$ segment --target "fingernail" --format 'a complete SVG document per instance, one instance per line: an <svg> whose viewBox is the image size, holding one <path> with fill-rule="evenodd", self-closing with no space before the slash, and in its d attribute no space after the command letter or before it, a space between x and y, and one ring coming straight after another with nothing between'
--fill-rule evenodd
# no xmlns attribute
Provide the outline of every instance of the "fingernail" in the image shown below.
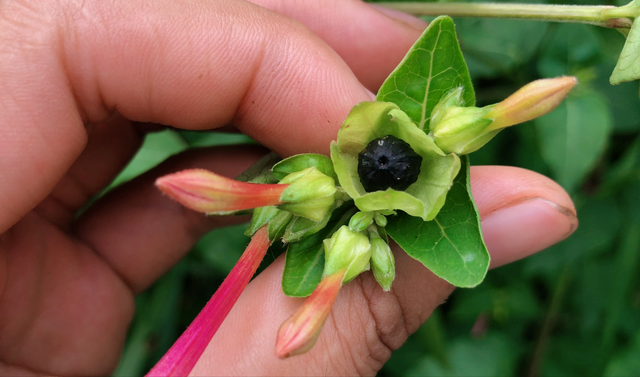
<svg viewBox="0 0 640 377"><path fill-rule="evenodd" d="M521 259L553 245L563 240L573 233L579 224L574 211L543 198L536 197L534 198L524 198L501 207L487 215L482 221L483 235L491 256L491 267L494 268Z"/></svg>
<svg viewBox="0 0 640 377"><path fill-rule="evenodd" d="M375 8L386 15L394 19L407 24L412 27L421 31L425 30L429 24L427 22L421 19L405 13L373 4L370 4Z"/></svg>

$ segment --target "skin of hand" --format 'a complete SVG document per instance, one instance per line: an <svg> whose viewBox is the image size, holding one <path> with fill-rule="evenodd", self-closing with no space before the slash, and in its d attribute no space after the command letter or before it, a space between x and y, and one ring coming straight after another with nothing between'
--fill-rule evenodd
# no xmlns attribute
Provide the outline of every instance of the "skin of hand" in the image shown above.
<svg viewBox="0 0 640 377"><path fill-rule="evenodd" d="M207 217L185 209L160 194L152 185L157 176L185 168L202 167L233 177L266 152L258 147L226 147L186 152L165 162L161 166L110 193L76 220L74 213L113 179L139 147L144 133L160 124L199 131L232 125L283 156L309 152L325 153L351 106L368 99L403 56L426 25L421 21L353 0L297 1L258 0L260 6L239 0L204 1L7 0L0 3L0 255L0 374L106 375L116 366L134 310L134 295L144 290L178 261L205 232L239 219ZM300 300L283 296L279 284L284 261L280 258L250 284L193 371L193 375L373 375L389 357L451 292L453 288L403 253L397 252L397 277L391 293L383 293L368 272L343 288L314 350L283 361L276 358L273 349L277 327L300 305ZM577 227L575 209L566 192L547 178L521 168L472 167L472 189L483 219L483 230L494 267L525 257L565 238Z"/></svg>

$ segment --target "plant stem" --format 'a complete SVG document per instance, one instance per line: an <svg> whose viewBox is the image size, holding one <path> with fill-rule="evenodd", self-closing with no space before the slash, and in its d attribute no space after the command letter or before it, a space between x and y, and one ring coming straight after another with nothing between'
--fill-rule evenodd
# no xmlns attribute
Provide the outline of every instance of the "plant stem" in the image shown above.
<svg viewBox="0 0 640 377"><path fill-rule="evenodd" d="M552 296L550 304L541 330L539 334L528 371L527 376L534 377L539 375L539 369L544 357L545 352L554 326L561 309L572 277L569 267L565 266L558 279L558 281Z"/></svg>
<svg viewBox="0 0 640 377"><path fill-rule="evenodd" d="M376 4L392 9L398 10L418 16L429 16L448 15L454 17L481 17L523 19L543 21L585 23L610 28L630 28L632 21L625 17L636 17L638 12L637 8L625 7L597 6L561 5L535 4L483 3L450 3L386 2Z"/></svg>

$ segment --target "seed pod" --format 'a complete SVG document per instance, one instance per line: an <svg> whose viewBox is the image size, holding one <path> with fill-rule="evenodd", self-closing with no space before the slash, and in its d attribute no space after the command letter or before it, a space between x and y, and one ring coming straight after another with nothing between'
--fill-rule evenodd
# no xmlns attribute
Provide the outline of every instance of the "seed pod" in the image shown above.
<svg viewBox="0 0 640 377"><path fill-rule="evenodd" d="M400 191L404 191L412 184L416 182L420 173L420 169L422 161L422 157L414 151L408 143L391 135L372 140L358 156L358 174L365 191L369 192L380 191L390 188Z"/></svg>

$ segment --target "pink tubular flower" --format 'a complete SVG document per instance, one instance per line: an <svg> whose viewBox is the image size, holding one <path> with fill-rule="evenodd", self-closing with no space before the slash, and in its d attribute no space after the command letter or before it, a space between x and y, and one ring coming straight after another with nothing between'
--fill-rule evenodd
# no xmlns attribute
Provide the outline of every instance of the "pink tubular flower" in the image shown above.
<svg viewBox="0 0 640 377"><path fill-rule="evenodd" d="M275 348L277 356L282 359L292 356L302 354L311 349L315 343L319 335L325 321L332 307L334 301L340 289L348 268L348 266L330 275L325 276L310 296L307 298L299 309L281 325L278 331Z"/></svg>
<svg viewBox="0 0 640 377"><path fill-rule="evenodd" d="M225 177L203 169L191 169L164 176L156 180L156 186L167 195L190 209L206 213L212 213L243 210L272 205L277 205L283 203L280 199L283 192L290 185L284 184L257 184L238 181Z"/></svg>
<svg viewBox="0 0 640 377"><path fill-rule="evenodd" d="M203 309L171 348L146 376L184 376L188 375L243 291L260 264L270 244L267 226L266 224L255 233L245 251L226 279Z"/></svg>
<svg viewBox="0 0 640 377"><path fill-rule="evenodd" d="M565 76L561 77L536 80L524 86L507 98L493 107L483 118L494 120L483 132L487 132L500 129L531 120L546 114L553 110L561 103L571 90L578 82L576 78L571 76Z"/></svg>

